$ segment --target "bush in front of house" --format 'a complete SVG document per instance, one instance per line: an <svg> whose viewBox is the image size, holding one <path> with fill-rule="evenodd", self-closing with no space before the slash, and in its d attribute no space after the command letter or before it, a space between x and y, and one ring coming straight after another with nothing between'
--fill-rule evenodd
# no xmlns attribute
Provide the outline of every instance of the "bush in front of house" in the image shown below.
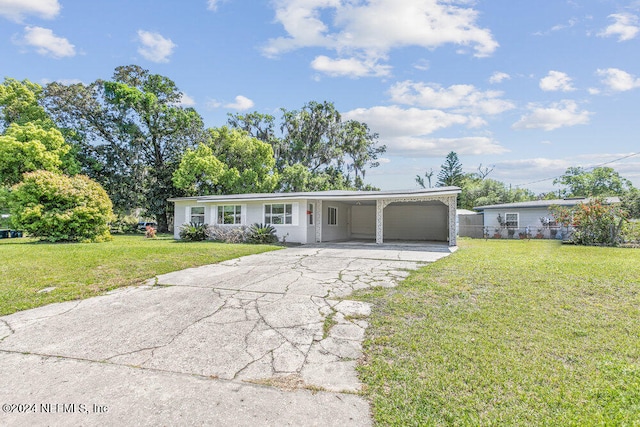
<svg viewBox="0 0 640 427"><path fill-rule="evenodd" d="M195 223L189 223L183 225L180 229L179 235L182 240L189 241L204 241L207 237L207 224Z"/></svg>
<svg viewBox="0 0 640 427"><path fill-rule="evenodd" d="M278 242L278 238L276 234L276 229L271 225L254 223L249 229L248 242L252 243L261 244L270 244Z"/></svg>
<svg viewBox="0 0 640 427"><path fill-rule="evenodd" d="M246 226L234 227L214 225L207 228L207 238L217 242L232 243L243 243L247 242L249 234L248 228Z"/></svg>
<svg viewBox="0 0 640 427"><path fill-rule="evenodd" d="M53 242L63 241L72 242L98 242L110 240L109 224L113 218L112 203L106 192L101 185L86 176L80 175L69 177L58 173L46 171L37 171L23 174L23 181L12 188L9 198L12 225L17 229L26 231L30 236Z"/></svg>

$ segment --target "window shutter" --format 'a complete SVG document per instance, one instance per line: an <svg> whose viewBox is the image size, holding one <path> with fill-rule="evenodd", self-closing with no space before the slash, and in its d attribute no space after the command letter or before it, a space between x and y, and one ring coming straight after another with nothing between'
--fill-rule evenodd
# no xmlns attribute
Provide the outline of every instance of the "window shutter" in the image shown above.
<svg viewBox="0 0 640 427"><path fill-rule="evenodd" d="M299 208L300 204L296 202L294 203L292 203L292 225L297 226L299 223Z"/></svg>

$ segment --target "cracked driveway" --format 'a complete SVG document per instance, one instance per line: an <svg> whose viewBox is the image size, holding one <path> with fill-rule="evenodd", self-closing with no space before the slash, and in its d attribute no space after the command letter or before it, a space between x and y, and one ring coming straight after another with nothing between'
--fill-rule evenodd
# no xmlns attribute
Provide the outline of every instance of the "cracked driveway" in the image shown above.
<svg viewBox="0 0 640 427"><path fill-rule="evenodd" d="M346 299L354 290L378 286L393 287L414 269L450 254L449 247L438 245L382 245L324 244L291 248L162 275L140 287L121 289L100 297L52 305L0 317L0 371L3 377L0 404L17 405L0 414L0 425L124 425L134 422L139 425L370 425L368 403L357 394L361 387L355 368L362 351L361 346L370 312L369 304Z"/></svg>

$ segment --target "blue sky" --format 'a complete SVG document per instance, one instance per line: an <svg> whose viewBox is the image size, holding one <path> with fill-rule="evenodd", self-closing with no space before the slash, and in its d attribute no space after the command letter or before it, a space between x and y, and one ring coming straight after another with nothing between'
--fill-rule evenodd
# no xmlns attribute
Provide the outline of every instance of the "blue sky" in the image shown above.
<svg viewBox="0 0 640 427"><path fill-rule="evenodd" d="M607 163L640 187L640 154L640 96L640 0L477 0L180 0L0 0L0 74L43 84L52 81L89 83L98 78L110 78L116 66L135 64L173 79L184 93L183 104L195 107L209 127L225 125L227 113L258 111L279 116L279 108L300 109L307 101L332 101L345 118L367 122L388 148L379 167L367 172L367 181L383 189L415 189L415 176L433 168L437 173L448 151L457 151L466 172L473 172L479 165L495 167L489 177L539 192L556 189L549 178L561 175L568 166L591 167Z"/></svg>

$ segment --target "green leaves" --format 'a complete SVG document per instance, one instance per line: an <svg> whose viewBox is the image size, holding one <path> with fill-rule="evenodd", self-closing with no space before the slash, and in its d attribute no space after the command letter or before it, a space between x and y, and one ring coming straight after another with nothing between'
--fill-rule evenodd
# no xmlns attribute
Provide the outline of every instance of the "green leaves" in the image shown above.
<svg viewBox="0 0 640 427"><path fill-rule="evenodd" d="M249 136L246 132L223 127L215 129L209 129L209 139L206 143L200 144L196 150L188 150L183 156L179 166L173 176L174 185L191 195L218 194L234 194L272 192L278 184L278 174L274 171L275 163L272 149L270 145Z"/></svg>
<svg viewBox="0 0 640 427"><path fill-rule="evenodd" d="M38 171L25 174L22 182L13 187L9 197L11 219L15 228L27 231L30 235L51 241L104 241L110 238L108 223L113 219L112 204L107 194L99 184L85 176L79 175L71 177L46 171Z"/></svg>
<svg viewBox="0 0 640 427"><path fill-rule="evenodd" d="M66 144L62 134L55 128L45 129L33 123L21 125L13 123L7 129L4 135L0 136L0 185L13 185L21 181L23 173L38 170L46 170L59 173L63 170L66 156L71 149L70 145Z"/></svg>

